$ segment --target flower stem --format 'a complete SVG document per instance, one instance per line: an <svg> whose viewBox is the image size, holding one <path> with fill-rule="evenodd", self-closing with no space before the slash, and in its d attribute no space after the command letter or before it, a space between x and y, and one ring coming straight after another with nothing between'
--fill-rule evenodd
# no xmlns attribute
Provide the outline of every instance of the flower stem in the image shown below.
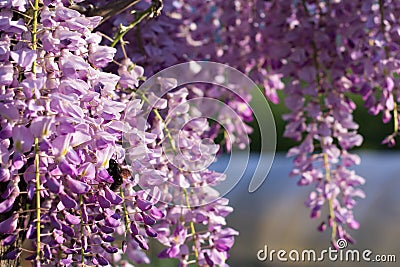
<svg viewBox="0 0 400 267"><path fill-rule="evenodd" d="M81 195L79 195L80 209L80 231L82 236L81 237L81 266L84 267L85 265L84 261L85 259L85 252L83 244L84 230L84 225L82 213L83 205L83 196Z"/></svg>
<svg viewBox="0 0 400 267"><path fill-rule="evenodd" d="M125 197L124 192L122 187L120 187L120 195L123 201L123 208L125 219L125 226L126 230L125 233L130 230L129 224L130 222L129 215L125 201Z"/></svg>
<svg viewBox="0 0 400 267"><path fill-rule="evenodd" d="M384 48L385 56L387 60L390 59L390 53L389 49L387 45L388 41L386 35L385 23L384 10L384 2L383 0L379 0L379 6L380 22L381 30L385 43L383 47ZM393 136L397 136L399 130L398 119L398 107L396 99L394 94L393 91L391 93L393 98L394 104L393 111L394 129ZM385 76L389 74L385 71L383 72Z"/></svg>
<svg viewBox="0 0 400 267"><path fill-rule="evenodd" d="M81 13L83 13L87 16L101 16L102 18L101 24L102 23L106 21L112 17L117 15L125 11L130 8L134 5L141 1L139 0L117 0L115 1L111 1L108 3L104 5L98 7L90 8L86 8L79 4L74 5L73 8L77 10L82 9Z"/></svg>
<svg viewBox="0 0 400 267"><path fill-rule="evenodd" d="M335 221L335 215L333 205L333 197L328 199L329 213L330 218L332 222L332 229L331 238L332 242L334 242L336 238L337 232L337 225ZM325 173L325 178L328 183L331 183L332 179L331 176L331 172L329 164L329 159L327 153L323 153L323 162Z"/></svg>
<svg viewBox="0 0 400 267"><path fill-rule="evenodd" d="M36 236L37 234L36 241L36 256L37 266L40 266L41 252L41 210L40 189L41 185L39 167L39 151L38 138L35 138L34 142L35 154L35 167L36 193L35 191L36 197Z"/></svg>
<svg viewBox="0 0 400 267"><path fill-rule="evenodd" d="M394 123L394 131L395 135L397 135L399 131L398 114L398 105L396 101L394 101L393 115Z"/></svg>
<svg viewBox="0 0 400 267"><path fill-rule="evenodd" d="M166 125L164 126L164 130L171 145L173 151L176 156L177 153L177 149L172 137L171 133ZM162 117L157 109L153 109L153 111L155 115L159 120L165 124L165 123Z"/></svg>
<svg viewBox="0 0 400 267"><path fill-rule="evenodd" d="M384 39L386 43L385 42L384 48L386 59L388 59L390 55L389 54L389 50L386 44L387 43L387 39L385 33L385 27L384 20L385 22L384 15L384 5L383 0L379 0L379 7L380 21L381 31L383 35L383 39Z"/></svg>
<svg viewBox="0 0 400 267"><path fill-rule="evenodd" d="M157 109L153 109L153 111L157 119L159 119L164 125L163 129L171 145L173 151L176 156L177 154L177 149L173 140L173 138L164 120L161 115ZM196 246L196 244L197 236L193 220L192 222L191 220L190 225L191 233L193 237L194 243L194 250L196 262L198 262L199 256L199 252ZM191 210L191 204L190 206L189 196L187 191L186 188L183 188L184 196L185 194L186 205L189 210ZM142 99L147 103L150 104L150 102L147 97L143 94L141 94ZM182 171L181 168L180 171Z"/></svg>
<svg viewBox="0 0 400 267"><path fill-rule="evenodd" d="M194 241L194 251L196 262L198 261L199 255L198 248L197 250L196 243L196 232L194 224L193 220L192 222L191 220L190 225L191 233L193 237ZM191 210L191 206L189 200L188 192L187 192L186 188L183 188L183 191L185 195L186 203L187 206L189 210Z"/></svg>
<svg viewBox="0 0 400 267"><path fill-rule="evenodd" d="M318 96L320 96L319 103L322 108L324 106L323 95L320 72L321 71L318 54L318 48L314 40L312 39L311 44L313 51L313 61L314 67L316 71L315 78ZM335 216L333 204L333 200L334 196L330 197L332 198L328 198L329 214L329 218L332 223L331 241L334 243L336 238L337 232L337 225L335 221ZM330 167L328 154L325 152L323 152L323 166L325 173L325 178L328 183L332 183L331 171ZM303 6L308 16L311 16L306 4L305 0L302 0ZM323 150L324 144L324 138L322 137L320 141L321 146Z"/></svg>
<svg viewBox="0 0 400 267"><path fill-rule="evenodd" d="M36 266L40 266L41 256L41 208L40 191L41 185L39 167L39 142L38 138L34 138L35 163L34 161L35 167L35 179L36 211ZM38 18L39 4L39 0L35 0L33 8L33 19L31 40L32 42L32 50L37 50L37 32ZM36 60L32 64L32 73L36 74Z"/></svg>
<svg viewBox="0 0 400 267"><path fill-rule="evenodd" d="M32 37L31 35L32 43L32 50L36 50L37 48L37 32L38 18L39 4L39 0L35 0L34 2L33 11L33 16L32 33ZM36 73L36 62L35 60L32 64L32 73Z"/></svg>
<svg viewBox="0 0 400 267"><path fill-rule="evenodd" d="M159 112L156 108L151 109L154 113L157 119L161 121L164 125L163 129L166 135L169 140L171 147L175 155L177 154L177 149L172 137L172 135L167 126L164 120ZM150 105L150 102L148 98L142 93L140 96L146 103Z"/></svg>
<svg viewBox="0 0 400 267"><path fill-rule="evenodd" d="M162 1L160 0L153 0L151 6L145 10L141 12L138 12L136 17L134 21L133 21L127 26L123 26L121 23L119 30L115 36L113 41L110 46L113 47L119 42L121 42L124 35L132 29L141 22L145 18L157 16L160 12L162 8Z"/></svg>

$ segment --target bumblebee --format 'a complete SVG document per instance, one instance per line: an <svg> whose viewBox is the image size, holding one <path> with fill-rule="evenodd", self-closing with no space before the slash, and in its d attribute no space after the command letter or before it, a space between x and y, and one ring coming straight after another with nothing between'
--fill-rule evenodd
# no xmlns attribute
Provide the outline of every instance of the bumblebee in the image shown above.
<svg viewBox="0 0 400 267"><path fill-rule="evenodd" d="M124 179L128 179L131 177L131 173L128 169L124 168L122 168L120 164L113 159L110 159L109 163L109 167L107 170L110 176L113 178L114 182L111 184L110 189L114 191L118 190L122 184Z"/></svg>

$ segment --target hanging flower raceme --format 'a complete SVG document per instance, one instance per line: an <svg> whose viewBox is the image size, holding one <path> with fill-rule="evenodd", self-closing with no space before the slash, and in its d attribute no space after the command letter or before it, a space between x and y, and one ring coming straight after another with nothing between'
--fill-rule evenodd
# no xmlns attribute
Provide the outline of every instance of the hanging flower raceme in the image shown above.
<svg viewBox="0 0 400 267"><path fill-rule="evenodd" d="M127 58L119 63L118 75L102 71L113 59L117 49L102 45L102 34L93 31L101 21L101 17L86 17L62 1L36 1L32 7L26 1L15 1L2 7L0 70L1 81L0 124L1 171L0 176L0 233L1 245L10 248L4 257L21 261L32 261L35 266L47 265L62 266L93 265L108 266L112 263L127 267L131 263L150 263L146 253L151 239L164 237L160 232L161 226L175 228L178 221L170 221L170 207L160 200L160 194L165 188L160 185L159 192L146 190L146 183L156 185L168 181L176 183L182 188L194 181L198 184L218 184L218 176L207 170L192 176L191 171L182 174L162 150L162 146L169 141L163 137L169 131L180 131L174 123L167 124L161 120L164 115L148 117L143 103L152 97L151 92L141 95L134 93L143 75L143 68L134 64ZM173 196L190 201L182 228L198 223L220 229L225 223L224 217L231 211L226 202L209 203L201 209L210 214L210 218L196 221L195 217L196 207L203 204L200 200L207 196L200 193L190 197L182 198L182 191L176 191ZM233 236L238 234L232 230L223 235L216 229L218 237L209 241L214 250L206 253L200 243L200 233L195 232L180 244L198 252L195 261L200 263L207 254L211 261L222 264L227 258L227 252L233 244ZM198 149L202 137L207 134L204 130L196 132L193 124L181 137L191 141L180 147L185 154L203 160L209 154L201 154ZM172 98L185 102L186 97L172 97L154 108L161 110L175 107ZM218 148L210 146L210 155ZM23 19L33 13L32 19ZM217 240L226 245L217 245ZM129 146L125 147L127 137ZM208 124L203 121L201 127ZM164 244L170 249L171 244Z"/></svg>
<svg viewBox="0 0 400 267"><path fill-rule="evenodd" d="M296 5L292 17L296 22L297 28L287 24L287 36L290 40L291 47L288 56L293 63L285 65L284 70L291 79L285 89L288 96L285 100L291 112L283 117L288 123L286 127L285 136L302 142L288 151L288 156L294 156L294 167L290 175L301 177L297 185L314 185L315 189L309 195L306 204L311 210L311 218L320 218L323 206L328 206L328 213L318 229L323 231L328 227L332 228L331 240L334 247L338 238L344 238L353 243L353 240L345 228L358 229L359 225L353 216L352 210L356 202L356 198L364 198L364 193L356 187L364 183L364 179L355 174L350 168L354 165L360 163L360 158L356 155L348 153L351 148L362 145L362 138L357 132L358 125L353 121L352 113L356 106L346 95L347 89L352 86L351 81L345 78L347 69L339 63L348 56L348 51L338 48L334 39L338 38L338 33L342 31L341 20L332 14L339 14L344 7L345 3L338 3L330 6L329 13L324 7L323 3L311 4L304 0L302 4ZM346 35L341 33L340 38L346 39ZM356 8L355 4L347 8Z"/></svg>
<svg viewBox="0 0 400 267"><path fill-rule="evenodd" d="M399 58L398 54L399 46L399 35L397 31L399 24L395 18L400 6L394 1L365 1L363 4L362 14L366 19L365 27L368 29L370 41L366 43L357 42L354 46L354 50L355 70L353 76L357 77L359 88L359 94L362 95L366 106L371 114L376 115L381 114L383 123L393 122L393 133L387 136L382 142L390 147L395 146L398 133L399 118L398 114L399 90L399 71Z"/></svg>

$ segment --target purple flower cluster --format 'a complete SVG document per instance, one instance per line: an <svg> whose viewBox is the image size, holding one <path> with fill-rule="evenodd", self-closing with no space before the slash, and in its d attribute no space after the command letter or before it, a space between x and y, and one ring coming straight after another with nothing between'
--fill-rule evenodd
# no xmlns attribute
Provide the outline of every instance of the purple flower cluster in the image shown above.
<svg viewBox="0 0 400 267"><path fill-rule="evenodd" d="M391 147L395 146L398 133L398 124L399 120L397 103L400 101L399 82L399 58L398 54L400 42L400 36L398 32L400 25L396 17L400 7L396 1L365 1L362 6L361 13L365 18L366 22L362 25L364 29L359 28L359 33L353 41L352 52L352 59L354 62L354 72L351 76L357 83L358 88L357 93L361 95L365 101L365 105L373 115L382 114L382 120L385 124L393 120L394 128L393 133L387 136L382 143ZM362 42L361 38L369 38L369 43ZM368 32L362 32L366 28Z"/></svg>
<svg viewBox="0 0 400 267"><path fill-rule="evenodd" d="M329 205L329 214L319 229L325 229L327 225L332 228L332 242L337 238L352 239L343 227L358 228L358 224L351 213L357 197L365 197L358 186L364 183L363 179L355 174L350 168L361 161L358 156L350 153L351 148L362 145L362 137L357 133L358 125L353 121L352 113L356 107L348 94L357 94L362 96L368 109L375 115L382 113L384 123L394 120L394 132L383 141L393 147L398 131L398 64L397 54L399 38L396 14L399 5L393 1L275 1L207 1L165 1L165 14L140 25L137 32L126 35L126 40L137 46L125 46L134 60L145 66L146 72L155 72L162 68L191 59L223 62L239 69L264 86L266 94L273 103L278 101L276 90L283 89L287 107L292 111L283 118L287 121L285 136L302 142L289 152L288 156L295 156L293 175L300 176L299 185L312 184L316 186L306 203L312 211L312 217L319 217L324 204ZM133 18L130 14L111 21L116 26L120 23L127 23ZM205 95L225 98L220 92L212 94L213 90L206 90ZM159 65L147 66L149 58L157 58ZM229 105L235 108L235 98Z"/></svg>
<svg viewBox="0 0 400 267"><path fill-rule="evenodd" d="M372 114L376 115L381 112L385 123L391 120L393 112L394 132L383 141L393 147L398 132L397 91L398 68L396 52L397 48L397 23L393 16L398 5L391 1L337 1L333 3L306 1L296 3L283 2L276 5L291 12L282 28L285 44L281 49L282 54L280 71L287 80L284 90L286 94L285 102L291 113L283 116L287 122L285 136L302 142L288 152L288 156L294 156L294 168L291 175L300 176L299 185L315 184L315 189L309 196L305 204L311 209L311 218L321 217L321 209L325 204L330 208L327 217L318 228L322 231L328 227L332 228L332 244L336 245L335 238L346 238L350 243L354 241L345 228L356 229L360 226L353 216L352 210L356 202L355 198L365 198L363 191L357 187L365 183L364 179L351 170L351 166L360 163L360 158L348 150L362 144L363 138L357 133L358 125L353 121L352 113L357 106L349 97L349 93L360 94L365 101L365 105Z"/></svg>
<svg viewBox="0 0 400 267"><path fill-rule="evenodd" d="M257 82L264 85L266 95L275 104L278 100L276 90L283 89L285 103L291 112L283 117L287 122L285 136L301 142L287 154L294 157L294 168L291 174L300 177L299 185L314 184L315 188L305 203L311 210L311 217L319 217L323 206L329 206L329 213L319 229L332 228L332 242L339 237L353 241L345 228L355 229L359 226L351 213L357 198L364 198L364 193L357 187L365 182L350 167L361 162L359 157L351 153L351 149L362 144L362 137L357 133L358 125L354 122L352 114L356 107L349 95L360 95L372 115L382 114L383 123L393 120L394 130L383 142L395 146L399 126L398 103L400 99L398 88L399 78L398 49L400 40L397 16L399 5L396 1L387 0L373 1L261 1L165 1L165 14L140 26L140 31L146 33L137 38L137 34L127 34L127 40L138 45L128 47L136 61L146 66L148 57L157 57L159 65L146 67L146 71L156 71L171 64L193 59L214 61L226 63L243 71ZM116 19L115 25L123 21ZM234 98L230 106L235 107ZM130 17L124 17L128 22Z"/></svg>
<svg viewBox="0 0 400 267"><path fill-rule="evenodd" d="M163 2L164 6L162 15L139 24L136 29L126 34L123 41L120 45L132 61L144 67L145 72L148 76L175 64L195 60L204 60L225 63L237 62L229 65L249 74L251 69L258 69L247 65L255 54L250 48L246 49L246 53L238 52L243 50L242 40L231 39L235 37L241 38L246 35L232 34L235 29L230 32L220 33L221 29L210 22L220 19L224 21L219 24L234 20L234 18L221 16L224 10L231 8L232 3L225 1L217 1L216 3L200 1L176 1L168 0ZM252 120L251 111L246 103L250 103L251 97L249 90L241 88L234 94L215 86L197 84L195 88L188 86L189 98L198 97L199 91L205 98L209 97L222 100L232 108L242 121L248 122ZM267 77L265 85L272 98L277 101L275 91L276 87L282 88L282 84L278 76L263 71L263 74L250 75L261 83ZM106 22L98 28L102 31L109 33L108 29L120 27L121 24L126 26L134 20L135 15L129 12L125 12ZM233 146L243 147L249 144L243 138L251 132L251 128L246 128L244 133L236 133L232 130L230 134L235 136L234 140L225 139L226 148L229 152ZM225 40L220 43L226 42L225 49L230 48L223 55L215 37L220 34ZM218 124L213 123L211 131L216 135L223 131ZM134 7L143 11L149 5L143 0ZM229 116L230 126L234 130L240 122ZM115 58L125 58L124 53L120 52ZM260 68L265 67L265 64L257 62ZM218 12L214 14L213 8L218 8ZM229 12L233 16L237 16L236 12ZM239 16L246 16L247 13L240 13ZM206 35L214 33L214 37ZM249 17L241 18L248 21ZM243 23L245 27L251 24ZM99 1L95 5L102 5ZM264 60L257 56L257 60ZM247 31L247 28L239 31Z"/></svg>
<svg viewBox="0 0 400 267"><path fill-rule="evenodd" d="M224 265L228 257L228 252L234 243L234 236L238 234L235 230L226 227L225 217L232 212L232 208L228 206L228 199L219 198L219 193L213 187L226 179L225 175L208 170L207 166L214 160L214 155L219 151L219 146L211 142L204 142L204 138L208 138L211 126L205 117L206 113L201 111L202 101L190 101L189 96L189 90L185 87L170 92L168 88L176 88L176 79L161 78L149 90L150 94L144 97L143 106L131 106L132 110L126 113L126 120L132 125L140 125L143 121L143 113L148 114L147 125L149 131L143 132L137 130L125 132L125 142L130 144L126 152L127 159L132 162L133 171L138 174L137 179L139 185L151 192L151 196L159 201L157 206L165 215L154 227L157 233L157 238L166 248L158 254L160 258L175 258L179 260L179 266L188 266L195 263L201 266ZM165 98L157 98L158 91L162 92L169 91ZM157 145L161 140L162 146ZM120 70L128 67L122 66ZM141 161L137 162L138 157ZM132 103L140 104L134 101Z"/></svg>
<svg viewBox="0 0 400 267"><path fill-rule="evenodd" d="M150 240L156 239L165 246L158 257L178 259L180 267L196 263L200 266L225 266L236 231L226 227L225 217L232 211L226 199L220 199L213 187L224 180L225 176L207 169L220 147L211 141L222 135L228 152L235 145L241 148L247 145L251 129L242 123L252 121L252 113L247 104L251 99L250 92L233 84L226 84L237 93L211 85L191 85L176 88L177 80L160 78L155 87L143 92L137 89L144 78L174 64L194 60L205 60L226 63L247 74L264 88L266 96L274 103L279 102L277 90L282 90L290 113L283 116L287 122L285 136L300 142L287 153L295 158L292 175L300 177L298 184L315 186L306 202L313 218L320 217L325 205L329 210L318 229L332 228L331 239L343 238L353 242L348 230L360 227L352 212L358 198L365 196L359 186L365 182L351 168L360 162L359 157L349 151L363 142L352 114L356 107L349 94L361 95L371 114L382 114L384 123L394 120L394 131L382 142L394 147L399 128L399 26L396 15L400 7L394 0L364 1L285 1L232 1L164 0L162 14L155 18L162 1L140 1L126 11L105 21L99 16L82 15L107 5L110 1L93 1L94 8L87 5L89 1L43 0L0 1L0 245L8 248L5 258L33 261L35 266L48 265L71 266L150 263L146 253ZM220 99L229 110L207 99ZM223 123L222 127L206 117Z"/></svg>
<svg viewBox="0 0 400 267"><path fill-rule="evenodd" d="M146 73L151 74L172 65L190 60L205 60L226 63L249 75L254 80L264 86L266 94L274 103L279 102L275 90L284 88L279 73L275 73L271 67L280 64L275 58L264 56L274 53L281 44L274 41L276 35L280 35L279 22L270 20L270 16L267 16L268 12L280 13L269 3L265 1L199 1L195 0L183 1L165 0L164 4L163 15L139 25L137 31L126 35L126 41L133 45L126 46L127 52L134 61L145 67ZM126 25L133 20L134 15L127 13L103 25L101 29L111 28L111 23L115 28L121 24ZM146 5L142 2L136 6L140 7ZM284 19L285 14L281 14ZM149 66L150 58L152 62Z"/></svg>
<svg viewBox="0 0 400 267"><path fill-rule="evenodd" d="M101 21L101 17L87 17L68 7L70 1L35 1L32 8L27 1L6 1L1 7L0 73L1 77L0 128L1 173L0 178L0 232L1 246L9 248L5 258L33 262L35 266L47 265L58 266L115 265L128 266L132 263L150 263L145 251L149 249L148 241L155 237L168 247L159 256L179 259L182 267L194 262L200 265L224 265L237 231L225 227L225 218L232 210L223 199L213 202L207 201L219 194L210 188L226 177L203 168L205 159L217 152L219 146L202 143L202 138L210 136L210 125L206 119L190 119L183 109L188 95L187 89L171 92L148 110L154 95L151 91L142 95L135 92L144 73L143 68L131 62L129 58L122 59L116 74L102 71L113 59L117 49L101 45L102 34L93 31ZM180 154L170 159L168 148L179 149ZM164 203L173 200L183 205L174 207ZM170 192L167 182L177 185L174 192ZM182 130L179 119L189 122ZM209 227L206 231L198 230L199 225ZM33 12L33 19L25 19L29 12ZM160 80L161 85L171 82Z"/></svg>
<svg viewBox="0 0 400 267"><path fill-rule="evenodd" d="M352 239L344 228L359 228L352 212L357 197L364 197L363 192L356 187L365 182L350 169L361 160L349 152L353 147L362 145L362 138L357 132L358 125L353 121L352 112L356 107L348 95L354 93L363 95L367 107L375 114L384 110L385 115L397 110L395 98L395 79L391 77L397 65L393 63L396 46L388 47L397 32L391 1L380 1L379 5L373 1L337 1L333 2L319 1L197 1L188 1L164 1L164 14L139 26L137 31L126 34L126 41L137 44L124 47L131 57L145 67L146 71L152 73L170 65L192 59L199 60L208 60L226 63L243 71L257 82L264 85L265 93L272 102L278 102L277 90L283 89L287 107L292 111L283 118L287 121L285 136L302 142L288 152L288 156L295 156L292 175L300 176L299 185L314 184L315 188L306 203L312 211L312 217L319 217L323 206L329 206L329 214L319 229L325 229L327 225L332 228L332 241L338 238ZM224 99L240 115L238 100L222 93L222 90L203 90L205 96ZM128 13L112 20L107 24L128 24L134 16ZM158 65L147 66L149 58L156 58ZM397 132L397 126L387 142L392 143ZM383 71L382 62L387 66L391 66L392 71ZM369 45L371 36L376 40L374 46ZM389 89L381 91L379 81ZM383 34L382 21L387 24ZM240 114L245 121L246 115ZM384 76L377 80L377 75Z"/></svg>
<svg viewBox="0 0 400 267"><path fill-rule="evenodd" d="M284 135L301 143L289 150L288 156L294 156L294 166L291 175L300 177L298 185L314 185L315 189L309 195L306 204L311 210L311 218L320 218L324 205L328 206L329 211L319 228L322 232L327 227L332 228L331 240L334 246L337 238L344 238L353 242L345 227L356 229L360 226L354 218L352 210L356 202L355 198L364 197L364 193L357 186L364 184L364 179L355 174L350 168L354 165L360 163L359 157L349 152L353 147L360 146L363 140L357 132L358 126L353 119L352 113L355 108L355 103L346 95L353 83L346 76L348 67L342 63L344 59L349 57L349 50L337 48L339 36L342 42L347 41L351 37L346 34L346 28L343 24L342 12L357 9L356 2L349 6L345 2L331 3L328 8L324 2L314 3L303 1L291 8L290 20L286 22L283 32L287 41L286 46L281 48L281 53L288 62L281 67L282 74L289 78L284 90L287 94L285 103L292 113L283 116L287 123ZM289 3L281 3L280 8L284 9L288 8ZM361 18L354 18L356 24Z"/></svg>

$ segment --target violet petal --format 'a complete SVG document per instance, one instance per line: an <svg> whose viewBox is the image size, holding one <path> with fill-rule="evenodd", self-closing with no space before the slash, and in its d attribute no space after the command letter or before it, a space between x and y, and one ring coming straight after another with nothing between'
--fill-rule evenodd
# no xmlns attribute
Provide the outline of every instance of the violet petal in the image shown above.
<svg viewBox="0 0 400 267"><path fill-rule="evenodd" d="M75 208L77 206L77 202L72 198L68 195L64 193L62 193L61 195L60 193L60 198L63 205L68 209Z"/></svg>

